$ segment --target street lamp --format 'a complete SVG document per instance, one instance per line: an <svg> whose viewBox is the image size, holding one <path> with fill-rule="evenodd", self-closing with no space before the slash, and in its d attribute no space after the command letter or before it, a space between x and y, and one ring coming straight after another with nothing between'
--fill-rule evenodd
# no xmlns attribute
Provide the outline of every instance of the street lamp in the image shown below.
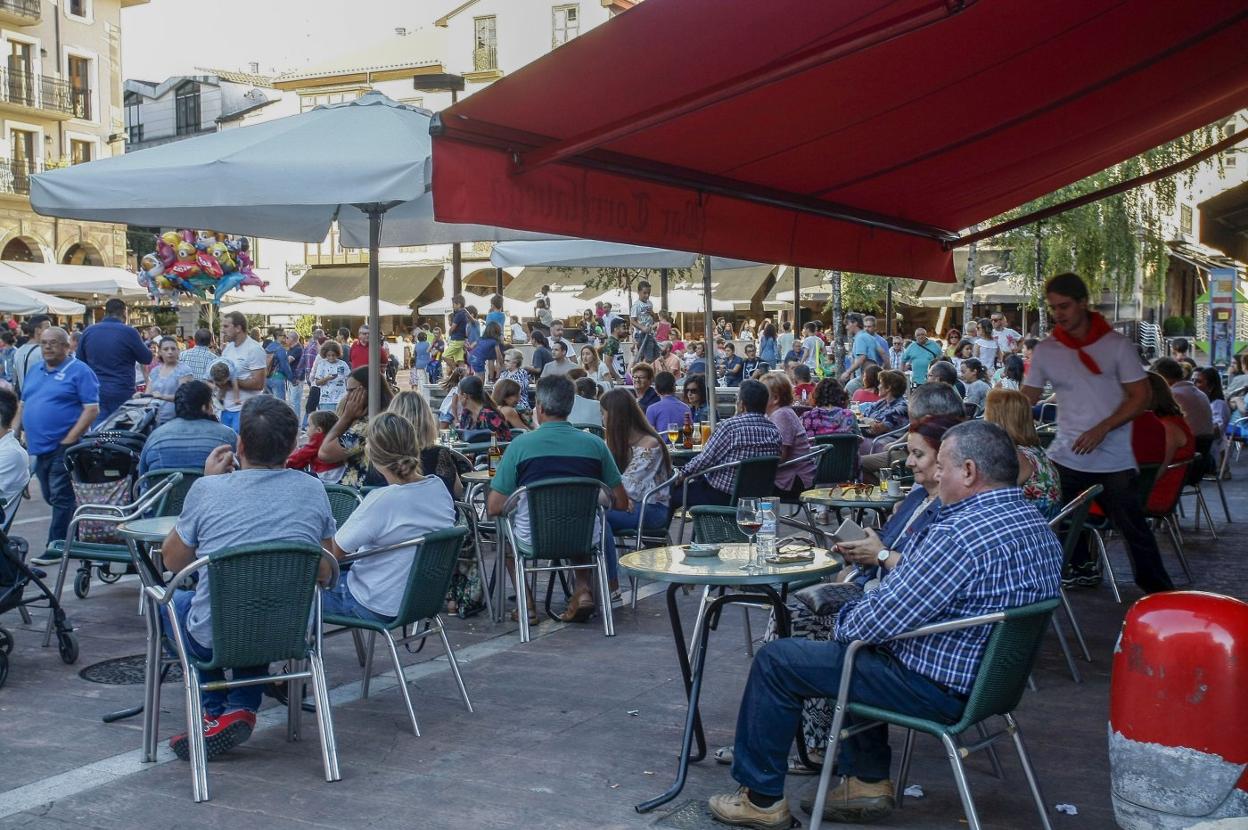
<svg viewBox="0 0 1248 830"><path fill-rule="evenodd" d="M419 91L436 92L447 91L451 93L452 106L458 101L458 94L465 89L465 80L463 76L451 73L416 75L413 79L413 88ZM460 243L453 243L452 248L453 295L462 293L462 249Z"/></svg>

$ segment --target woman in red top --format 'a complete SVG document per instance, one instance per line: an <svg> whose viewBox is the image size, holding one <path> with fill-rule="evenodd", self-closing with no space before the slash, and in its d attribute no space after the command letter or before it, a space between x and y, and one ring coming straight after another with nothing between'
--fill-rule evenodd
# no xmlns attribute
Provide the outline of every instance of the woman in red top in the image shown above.
<svg viewBox="0 0 1248 830"><path fill-rule="evenodd" d="M1195 441L1181 409L1175 400L1166 381L1159 374L1149 371L1147 375L1151 396L1150 407L1133 421L1132 444L1137 464L1158 464L1162 467L1191 458L1195 451ZM1149 494L1147 508L1148 513L1162 513L1170 508L1183 484L1186 474L1185 470L1177 469L1160 475Z"/></svg>

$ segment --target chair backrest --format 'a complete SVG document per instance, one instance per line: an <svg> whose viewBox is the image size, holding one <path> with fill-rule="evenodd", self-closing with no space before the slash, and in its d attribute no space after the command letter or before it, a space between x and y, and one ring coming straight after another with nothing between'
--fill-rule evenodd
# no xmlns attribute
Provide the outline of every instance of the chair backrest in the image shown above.
<svg viewBox="0 0 1248 830"><path fill-rule="evenodd" d="M208 573L210 578L213 658L204 668L226 668L254 666L306 657L309 645L309 618L315 596L318 567L324 552L318 544L278 541L239 546L213 553L209 556Z"/></svg>
<svg viewBox="0 0 1248 830"><path fill-rule="evenodd" d="M356 489L342 485L324 484L325 489L331 508L331 512L337 526L341 527L361 503L361 496Z"/></svg>
<svg viewBox="0 0 1248 830"><path fill-rule="evenodd" d="M737 467L733 484L732 500L734 504L740 498L757 498L768 497L774 494L777 468L780 461L779 456L758 456L741 461Z"/></svg>
<svg viewBox="0 0 1248 830"><path fill-rule="evenodd" d="M170 468L150 471L141 476L135 487L136 496L157 485L164 479L176 473L182 473L182 479L167 492L156 506L152 515L158 517L181 515L187 493L194 482L204 476L204 470L192 468Z"/></svg>
<svg viewBox="0 0 1248 830"><path fill-rule="evenodd" d="M395 622L395 626L412 624L437 615L445 607L447 593L459 559L463 542L468 533L468 528L463 525L456 525L450 528L428 534L414 555L403 597Z"/></svg>
<svg viewBox="0 0 1248 830"><path fill-rule="evenodd" d="M1171 463L1162 471L1159 465L1147 465L1155 470L1152 480L1146 487L1141 483L1141 492L1147 494L1144 501L1146 515L1151 518L1168 516L1175 511L1182 494L1183 484L1187 483L1191 468L1196 461L1196 455L1180 461ZM1168 487L1170 497L1161 509L1154 511L1148 509L1147 505L1153 494L1154 490L1163 485ZM1175 485L1172 475L1180 477L1183 481ZM1143 469L1145 465L1141 465L1141 479L1143 476Z"/></svg>
<svg viewBox="0 0 1248 830"><path fill-rule="evenodd" d="M737 543L748 542L750 538L741 531L736 522L736 507L703 505L691 507L689 511L693 524L693 541L697 543L710 544Z"/></svg>
<svg viewBox="0 0 1248 830"><path fill-rule="evenodd" d="M994 625L987 644L961 720L954 730L959 732L991 716L1009 713L1016 708L1021 698L1053 613L1059 602L1057 597L1044 601L1005 610L1005 620Z"/></svg>
<svg viewBox="0 0 1248 830"><path fill-rule="evenodd" d="M1094 500L1104 489L1102 485L1096 484L1088 488L1073 499L1049 522L1050 528L1062 539L1063 551L1063 566L1068 565L1082 533Z"/></svg>
<svg viewBox="0 0 1248 830"><path fill-rule="evenodd" d="M849 433L818 436L813 438L812 443L816 446L830 445L831 449L823 453L819 458L812 487L831 486L855 480L858 458L859 436Z"/></svg>
<svg viewBox="0 0 1248 830"><path fill-rule="evenodd" d="M530 558L555 560L568 559L584 559L590 556L594 546L594 534L598 521L599 498L604 486L599 480L585 477L562 477L537 481L525 487L532 544Z"/></svg>
<svg viewBox="0 0 1248 830"><path fill-rule="evenodd" d="M600 438L605 438L605 430L603 426L594 424L589 424L579 423L577 424L572 424L575 428L584 432L592 434Z"/></svg>

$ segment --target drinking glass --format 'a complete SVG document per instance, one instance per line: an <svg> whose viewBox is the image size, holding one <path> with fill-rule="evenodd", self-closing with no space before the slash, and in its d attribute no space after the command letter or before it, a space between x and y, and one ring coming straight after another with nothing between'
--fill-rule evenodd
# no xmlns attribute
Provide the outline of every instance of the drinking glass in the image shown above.
<svg viewBox="0 0 1248 830"><path fill-rule="evenodd" d="M751 574L759 571L755 563L755 538L761 527L761 517L757 498L740 498L737 504L736 521L739 528L749 539L747 563L739 568Z"/></svg>
<svg viewBox="0 0 1248 830"><path fill-rule="evenodd" d="M669 423L667 429L667 434L670 445L675 446L678 439L679 439L681 427L679 423Z"/></svg>
<svg viewBox="0 0 1248 830"><path fill-rule="evenodd" d="M694 424L692 435L693 448L697 450L701 448L703 441L702 428L702 424L699 422Z"/></svg>

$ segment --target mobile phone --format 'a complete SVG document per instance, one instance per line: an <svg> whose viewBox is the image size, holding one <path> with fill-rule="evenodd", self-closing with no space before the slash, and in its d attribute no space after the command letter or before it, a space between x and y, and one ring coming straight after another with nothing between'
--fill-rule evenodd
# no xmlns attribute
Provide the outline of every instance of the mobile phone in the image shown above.
<svg viewBox="0 0 1248 830"><path fill-rule="evenodd" d="M868 537L864 529L851 519L845 519L837 529L832 536L833 540L838 543L843 542L851 542L861 540Z"/></svg>

